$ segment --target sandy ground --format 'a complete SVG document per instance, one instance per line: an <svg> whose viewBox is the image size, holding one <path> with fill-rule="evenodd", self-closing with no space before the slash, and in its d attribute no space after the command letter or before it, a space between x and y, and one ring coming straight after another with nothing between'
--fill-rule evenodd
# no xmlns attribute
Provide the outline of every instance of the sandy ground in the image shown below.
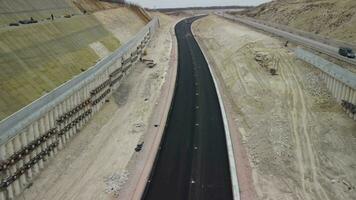
<svg viewBox="0 0 356 200"><path fill-rule="evenodd" d="M132 10L128 8L122 7L120 8L112 9L108 10L100 11L94 13L95 17L103 24L105 28L112 32L120 41L123 44L129 40L132 37L145 25L145 22Z"/></svg>
<svg viewBox="0 0 356 200"><path fill-rule="evenodd" d="M57 200L74 199L112 199L119 195L120 190L131 176L131 170L136 163L137 155L134 150L137 144L142 141L148 129L152 126L151 122L152 112L159 97L160 91L165 79L165 75L168 68L169 59L172 46L172 40L169 30L171 25L169 16L161 20L162 28L153 39L147 50L148 54L146 57L154 59L158 66L151 69L141 63L137 64L132 71L113 95L111 99L86 127L69 142L64 150L60 151L52 161L48 162L47 167L34 182L32 186L23 193L18 199L34 200L45 199Z"/></svg>
<svg viewBox="0 0 356 200"><path fill-rule="evenodd" d="M331 38L356 44L356 1L352 0L330 0L316 1L294 0L292 1L272 1L269 3L261 5L255 8L245 10L242 13L255 18L289 26L293 28L310 32Z"/></svg>
<svg viewBox="0 0 356 200"><path fill-rule="evenodd" d="M119 199L129 200L140 200L143 193L156 157L163 134L169 111L174 92L177 73L177 67L178 63L177 56L177 44L174 31L174 25L181 19L178 17L170 17L166 15L158 13L149 13L153 16L159 16L161 25L160 32L164 33L159 35L162 43L153 43L149 47L149 49L155 49L159 45L170 45L170 56L167 69L165 76L165 81L161 89L161 93L151 116L151 127L149 127L143 139L145 143L145 146L140 154L135 154L131 160L128 166L129 171L131 171L132 175L128 181L123 187L120 193ZM160 57L161 61L165 60L168 61L166 58Z"/></svg>
<svg viewBox="0 0 356 200"><path fill-rule="evenodd" d="M356 123L347 116L331 96L324 85L319 71L295 58L289 49L283 48L283 42L257 32L245 27L214 16L210 16L195 23L193 28L214 66L220 80L223 84L224 99L231 104L228 111L230 119L234 119L235 135L240 133L241 141L235 141L235 147L241 142L246 150L249 162L244 164L247 173L251 166L253 184L257 194L257 199L304 199L308 200L321 199L356 199ZM267 54L273 59L268 68L277 68L277 75L273 76L255 60L255 55L259 52ZM244 184L247 179L239 184Z"/></svg>

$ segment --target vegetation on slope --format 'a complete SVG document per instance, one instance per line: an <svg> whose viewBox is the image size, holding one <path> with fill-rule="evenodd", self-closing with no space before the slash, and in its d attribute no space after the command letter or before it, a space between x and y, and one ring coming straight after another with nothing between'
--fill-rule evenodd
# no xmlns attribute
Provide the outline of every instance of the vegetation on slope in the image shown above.
<svg viewBox="0 0 356 200"><path fill-rule="evenodd" d="M17 28L0 31L0 36L2 39L0 43L0 67L1 71L0 76L0 119L9 115L63 83L95 64L99 56L90 48L89 44L100 41L111 51L119 47L120 43L110 32L106 30L98 20L93 16L83 15L68 19L64 19L49 23L44 23L24 26Z"/></svg>
<svg viewBox="0 0 356 200"><path fill-rule="evenodd" d="M100 42L107 50L112 52L120 47L120 42L124 43L140 30L146 23L141 18L141 14L131 7L121 6L125 2L114 3L104 2L97 0L0 0L0 71L0 121L62 84L94 65L102 55L97 55L97 50L92 44ZM31 18L32 16L39 23L14 27L7 26L9 23ZM51 21L51 14L55 16Z"/></svg>
<svg viewBox="0 0 356 200"><path fill-rule="evenodd" d="M269 3L266 3L239 13L251 17L281 24L306 31L341 40L356 43L356 0L281 0L277 0Z"/></svg>

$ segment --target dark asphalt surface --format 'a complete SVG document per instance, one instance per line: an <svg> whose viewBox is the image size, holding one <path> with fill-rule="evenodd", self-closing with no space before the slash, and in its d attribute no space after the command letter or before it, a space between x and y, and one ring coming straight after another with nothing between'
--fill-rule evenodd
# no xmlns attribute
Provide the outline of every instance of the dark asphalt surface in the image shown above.
<svg viewBox="0 0 356 200"><path fill-rule="evenodd" d="M213 200L228 200L233 199L224 129L219 103L214 84L206 61L197 43L192 35L191 28L191 23L198 18L194 17L182 21L176 25L175 29L178 40L178 74L175 92L175 96L172 103L172 107L161 144L161 148L156 159L155 165L148 184L147 185L143 199L148 200L186 200L190 199Z"/></svg>

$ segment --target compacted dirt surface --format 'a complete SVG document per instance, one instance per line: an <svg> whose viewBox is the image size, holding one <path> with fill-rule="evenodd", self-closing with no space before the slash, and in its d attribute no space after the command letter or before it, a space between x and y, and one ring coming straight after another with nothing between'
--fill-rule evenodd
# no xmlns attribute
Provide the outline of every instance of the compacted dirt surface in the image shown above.
<svg viewBox="0 0 356 200"><path fill-rule="evenodd" d="M241 136L242 141L233 141L236 147L239 142L246 151L249 161L242 165L249 165L246 169L252 168L252 174L250 178L256 191L256 199L298 199L315 200L356 199L356 123L348 117L326 89L319 71L303 62L295 58L291 50L284 47L282 42L243 26L215 16L208 16L194 23L193 30L216 73L219 80L222 84L224 100L231 103L228 112L237 131L233 134ZM239 181L241 185L247 184L248 180ZM251 195L245 199L252 199L254 195Z"/></svg>
<svg viewBox="0 0 356 200"><path fill-rule="evenodd" d="M34 182L18 199L34 200L45 199L57 200L75 199L92 200L119 198L121 190L130 179L135 171L131 171L137 163L137 155L143 152L135 152L136 145L142 142L150 126L153 110L160 94L161 88L165 81L166 73L169 67L170 55L172 47L172 38L169 31L175 20L165 15L161 15L161 27L153 38L147 50L146 59L153 59L157 65L151 68L140 62L132 67L131 71L108 102L98 114L94 116L90 123L77 134L73 138L70 142L66 144L66 148L59 152L53 160L48 162L48 165ZM146 151L145 143L142 151Z"/></svg>

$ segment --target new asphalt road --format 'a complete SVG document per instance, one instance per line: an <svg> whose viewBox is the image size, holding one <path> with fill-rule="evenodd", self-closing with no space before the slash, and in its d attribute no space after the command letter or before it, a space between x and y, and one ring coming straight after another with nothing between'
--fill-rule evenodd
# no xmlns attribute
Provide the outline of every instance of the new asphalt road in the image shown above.
<svg viewBox="0 0 356 200"><path fill-rule="evenodd" d="M226 142L222 117L218 99L213 80L206 61L198 45L191 32L191 23L199 17L194 17L182 21L177 24L175 28L178 41L178 74L174 98L165 131L152 173L145 192L143 199L150 200L186 200L190 199L199 200L228 200L233 199L228 160Z"/></svg>

